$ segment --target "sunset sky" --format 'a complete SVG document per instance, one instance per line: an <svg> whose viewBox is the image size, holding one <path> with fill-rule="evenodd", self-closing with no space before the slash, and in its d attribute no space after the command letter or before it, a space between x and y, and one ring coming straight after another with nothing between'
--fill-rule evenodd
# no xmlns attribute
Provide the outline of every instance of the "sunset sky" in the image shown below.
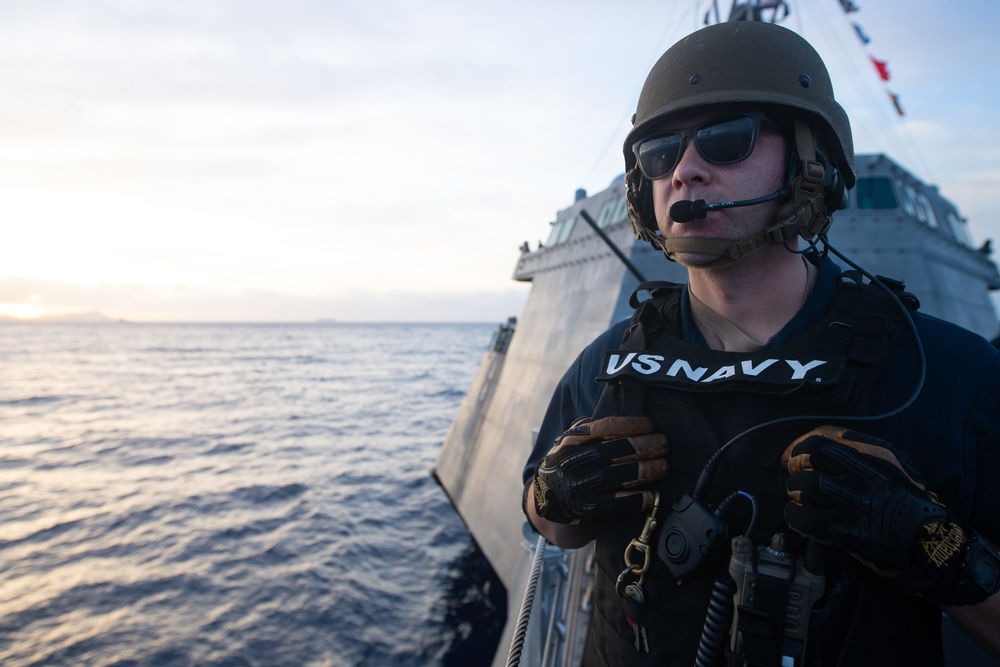
<svg viewBox="0 0 1000 667"><path fill-rule="evenodd" d="M670 44L698 27L711 2L690 0L461 2L457 0L179 0L175 2L38 0L0 4L0 192L6 233L0 251L0 315L21 317L91 311L135 321L310 321L320 318L372 321L500 321L519 312L528 287L510 280L520 244L545 238L556 211L571 204L576 187L599 192L621 174L621 144L648 68ZM787 25L813 42L829 64L837 93L853 120L858 152L885 152L958 204L977 242L1000 235L1000 3L975 0L855 0L861 11L845 14L838 0L794 0ZM868 59L887 61L890 79L883 83ZM887 96L896 92L907 115L899 117ZM852 21L872 40L863 46Z"/></svg>

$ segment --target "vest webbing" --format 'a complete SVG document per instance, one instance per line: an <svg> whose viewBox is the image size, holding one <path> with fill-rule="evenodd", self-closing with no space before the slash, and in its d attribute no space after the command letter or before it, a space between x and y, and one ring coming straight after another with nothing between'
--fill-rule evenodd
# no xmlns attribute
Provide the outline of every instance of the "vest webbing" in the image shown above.
<svg viewBox="0 0 1000 667"><path fill-rule="evenodd" d="M602 410L636 410L637 401L670 441L669 475L657 485L666 512L693 485L709 457L722 445L753 426L781 417L800 416L802 420L760 429L731 447L718 467L709 495L713 507L737 489L757 496L759 513L752 540L766 544L774 532L790 533L783 520L787 474L780 464L780 454L793 439L819 424L808 416L874 415L871 404L875 386L907 321L892 299L877 286L863 283L856 274L841 274L837 294L825 315L794 342L765 351L774 357L791 359L816 354L844 360L838 380L817 387L808 384L778 387L735 376L720 384L679 383L636 374L613 378L601 401ZM693 665L713 581L725 573L730 553L727 540L693 580L678 586L663 562L655 558L646 579L644 609L626 608L615 591L615 580L622 569L624 548L642 529L643 517L595 520L597 573L589 645L601 653L608 664L689 667ZM738 364L741 354L707 350L681 340L680 301L683 285L646 283L637 290L652 290L652 298L639 303L633 294L635 313L621 346L622 351L641 350L670 359L691 353L716 362L719 367ZM650 654L636 652L634 631L623 616L643 616L647 630ZM750 513L744 503L736 503L728 518L733 536L746 528ZM788 535L792 550L803 548L796 535ZM635 386L642 387L636 402ZM608 380L607 361L602 376Z"/></svg>

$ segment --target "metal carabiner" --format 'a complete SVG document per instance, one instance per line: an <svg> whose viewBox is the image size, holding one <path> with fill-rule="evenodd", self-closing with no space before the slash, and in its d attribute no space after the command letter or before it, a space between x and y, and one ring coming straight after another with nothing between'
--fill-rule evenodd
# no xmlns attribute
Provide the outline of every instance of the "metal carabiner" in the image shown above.
<svg viewBox="0 0 1000 667"><path fill-rule="evenodd" d="M625 582L627 575L635 575L631 568L626 568L620 574L616 582L616 592L621 599L632 599L639 603L643 603L645 598L645 593L642 585L645 575L639 575L636 580L626 584Z"/></svg>
<svg viewBox="0 0 1000 667"><path fill-rule="evenodd" d="M625 549L624 560L627 569L641 576L638 583L642 583L651 563L649 542L651 535L657 524L656 518L658 513L660 501L660 495L658 491L654 493L654 504L638 538L634 538ZM633 550L643 556L641 567L638 562L632 562L632 556Z"/></svg>

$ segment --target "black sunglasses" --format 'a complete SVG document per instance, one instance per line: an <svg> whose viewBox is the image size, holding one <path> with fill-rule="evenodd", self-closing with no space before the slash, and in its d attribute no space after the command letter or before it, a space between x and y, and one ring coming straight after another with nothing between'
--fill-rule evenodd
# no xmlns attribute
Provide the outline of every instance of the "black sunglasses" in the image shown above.
<svg viewBox="0 0 1000 667"><path fill-rule="evenodd" d="M632 145L641 173L649 180L656 180L668 176L679 162L684 150L684 140L688 137L693 137L693 143L702 157L712 164L723 165L737 163L749 157L753 152L760 125L763 119L778 127L763 111L757 111L715 117L691 128L656 134Z"/></svg>

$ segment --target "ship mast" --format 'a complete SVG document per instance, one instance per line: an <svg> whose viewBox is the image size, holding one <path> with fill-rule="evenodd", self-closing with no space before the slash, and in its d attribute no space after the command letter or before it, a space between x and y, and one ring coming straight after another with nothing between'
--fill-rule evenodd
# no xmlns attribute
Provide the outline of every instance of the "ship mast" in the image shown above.
<svg viewBox="0 0 1000 667"><path fill-rule="evenodd" d="M733 0L729 13L728 22L737 21L752 21L776 23L784 20L790 14L790 8L786 0ZM704 21L705 25L723 22L719 7L718 0L713 0L713 8L706 13Z"/></svg>

